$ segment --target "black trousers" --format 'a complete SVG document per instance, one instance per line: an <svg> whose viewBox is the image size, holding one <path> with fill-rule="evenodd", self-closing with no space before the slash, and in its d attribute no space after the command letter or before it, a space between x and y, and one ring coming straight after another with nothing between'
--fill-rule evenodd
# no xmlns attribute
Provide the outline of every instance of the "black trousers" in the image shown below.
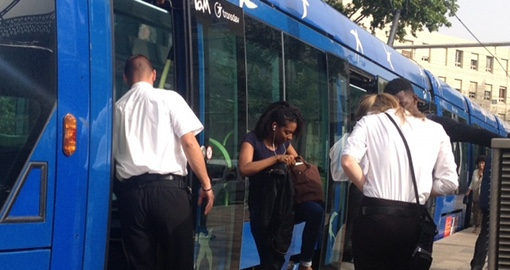
<svg viewBox="0 0 510 270"><path fill-rule="evenodd" d="M367 197L363 197L361 208L361 212L354 222L352 239L354 264L356 270L409 270L411 255L417 243L419 234L419 212L417 203L410 203L372 198Z"/></svg>
<svg viewBox="0 0 510 270"><path fill-rule="evenodd" d="M180 176L173 176L174 180L169 180L167 176L145 174L141 176L128 179L123 183L118 197L119 203L119 212L121 220L123 243L130 269L139 269L158 270L169 269L192 270L194 249L193 234L193 224L190 203L187 188Z"/></svg>
<svg viewBox="0 0 510 270"><path fill-rule="evenodd" d="M488 252L489 227L489 216L490 210L481 210L482 214L481 229L475 245L474 255L470 263L472 270L482 270L485 263Z"/></svg>

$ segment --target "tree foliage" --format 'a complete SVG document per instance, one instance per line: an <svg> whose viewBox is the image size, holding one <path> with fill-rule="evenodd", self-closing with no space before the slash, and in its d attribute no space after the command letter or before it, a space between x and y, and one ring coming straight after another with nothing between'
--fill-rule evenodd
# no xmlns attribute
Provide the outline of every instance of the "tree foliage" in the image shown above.
<svg viewBox="0 0 510 270"><path fill-rule="evenodd" d="M426 29L431 32L438 31L441 26L451 27L447 17L453 17L458 9L457 0L354 0L350 3L344 6L336 0L326 0L324 1L344 14L356 23L374 33L376 29L383 29L392 24L396 10L400 10L400 15L399 24L396 33L396 39L402 41L407 34L407 29L416 38L416 33ZM363 25L367 18L369 25Z"/></svg>

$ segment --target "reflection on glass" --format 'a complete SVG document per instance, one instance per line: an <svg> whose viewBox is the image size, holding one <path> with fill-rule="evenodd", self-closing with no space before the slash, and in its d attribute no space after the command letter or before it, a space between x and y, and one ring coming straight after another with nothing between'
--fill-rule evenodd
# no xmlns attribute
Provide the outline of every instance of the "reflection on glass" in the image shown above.
<svg viewBox="0 0 510 270"><path fill-rule="evenodd" d="M244 104L239 104L241 91L245 88L244 69L244 49L242 36L221 22L212 22L203 18L193 18L193 34L194 72L193 85L197 111L200 111L205 129L205 144L209 146L211 158L207 160L207 169L212 182L215 195L215 205L213 211L207 216L199 214L196 239L195 269L239 269L242 234L242 222L244 213L246 184L244 178L240 176L237 167L237 160L239 148L239 138L245 133L243 114Z"/></svg>

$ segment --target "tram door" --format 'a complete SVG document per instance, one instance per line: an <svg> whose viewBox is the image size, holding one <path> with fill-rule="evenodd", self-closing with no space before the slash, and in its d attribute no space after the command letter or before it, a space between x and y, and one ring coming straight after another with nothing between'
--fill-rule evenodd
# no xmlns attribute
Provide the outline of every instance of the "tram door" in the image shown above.
<svg viewBox="0 0 510 270"><path fill-rule="evenodd" d="M215 196L215 205L209 216L204 216L200 207L196 209L196 224L195 269L241 269L241 248L243 237L243 224L245 208L246 183L238 169L238 154L240 146L240 140L247 131L246 122L245 52L243 34L244 23L242 9L225 1L190 1L191 27L191 91L189 98L190 103L206 129L199 136L199 140L203 147L208 171ZM197 184L194 189L200 188Z"/></svg>

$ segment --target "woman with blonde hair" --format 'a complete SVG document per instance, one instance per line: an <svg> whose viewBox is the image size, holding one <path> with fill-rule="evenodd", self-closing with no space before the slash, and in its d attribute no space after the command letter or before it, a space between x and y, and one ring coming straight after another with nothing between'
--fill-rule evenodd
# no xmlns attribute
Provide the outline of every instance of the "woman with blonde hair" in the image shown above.
<svg viewBox="0 0 510 270"><path fill-rule="evenodd" d="M418 241L420 224L419 215L422 208L417 204L411 168L403 139L400 135L397 126L401 131L409 146L416 181L419 204L423 205L431 195L440 194L444 195L455 191L458 186L458 176L449 138L441 126L429 120L419 112L412 114L400 106L398 100L389 94L367 95L362 101L358 113L359 119L347 141L342 153L341 163L347 176L363 193L360 215L354 220L353 243L353 257L356 270L378 269L409 270L412 253ZM367 166L365 174L359 163L363 159Z"/></svg>

